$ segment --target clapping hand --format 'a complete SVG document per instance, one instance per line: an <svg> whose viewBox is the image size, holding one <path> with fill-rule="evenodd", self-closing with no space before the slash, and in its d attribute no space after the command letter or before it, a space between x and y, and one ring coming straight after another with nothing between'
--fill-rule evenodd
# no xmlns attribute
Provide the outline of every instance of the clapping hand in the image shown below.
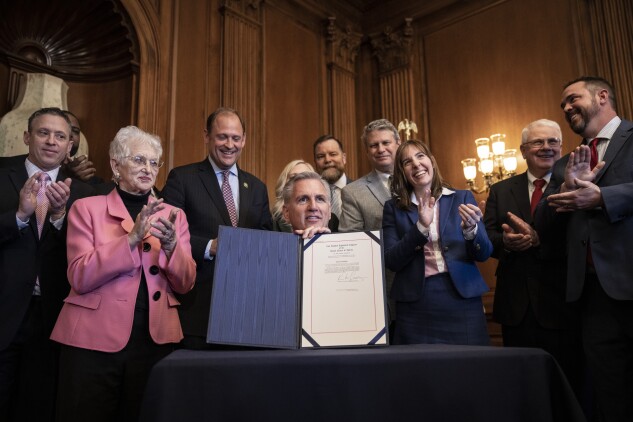
<svg viewBox="0 0 633 422"><path fill-rule="evenodd" d="M419 197L416 192L418 203L418 219L421 225L426 228L430 227L434 217L434 209L436 200L431 194L430 189L425 189Z"/></svg>
<svg viewBox="0 0 633 422"><path fill-rule="evenodd" d="M161 247L165 252L168 258L170 258L177 243L177 240L175 230L175 223L178 213L181 210L175 208L170 211L169 218L160 217L156 220L151 222L150 224L152 228L151 234L159 239L161 244Z"/></svg>
<svg viewBox="0 0 633 422"><path fill-rule="evenodd" d="M470 204L460 204L458 210L459 213L462 220L462 229L467 232L472 231L481 219L483 215L482 211L476 205Z"/></svg>
<svg viewBox="0 0 633 422"><path fill-rule="evenodd" d="M532 247L538 246L540 242L537 232L532 227L519 217L508 211L508 224L502 224L504 248L511 251L524 251Z"/></svg>
<svg viewBox="0 0 633 422"><path fill-rule="evenodd" d="M164 209L163 199L159 199L143 206L142 211L138 214L133 227L128 236L130 247L134 248L139 244L149 231L152 226L151 225L150 217L157 212Z"/></svg>

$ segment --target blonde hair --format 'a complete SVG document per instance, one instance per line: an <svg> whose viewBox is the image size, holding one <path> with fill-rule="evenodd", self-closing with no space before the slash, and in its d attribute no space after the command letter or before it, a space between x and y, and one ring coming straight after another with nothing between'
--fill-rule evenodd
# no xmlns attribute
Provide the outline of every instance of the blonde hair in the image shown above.
<svg viewBox="0 0 633 422"><path fill-rule="evenodd" d="M275 202L273 206L273 219L277 219L282 215L283 199L283 189L287 182L288 182L289 176L292 171L297 165L302 164L309 168L313 173L314 169L312 165L301 159L297 159L290 162L286 165L280 174L277 181L275 189Z"/></svg>

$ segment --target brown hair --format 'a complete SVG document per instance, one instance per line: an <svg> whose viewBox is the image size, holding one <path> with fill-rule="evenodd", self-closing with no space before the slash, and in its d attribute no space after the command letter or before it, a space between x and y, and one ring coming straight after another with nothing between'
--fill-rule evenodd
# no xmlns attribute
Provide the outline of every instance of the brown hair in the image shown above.
<svg viewBox="0 0 633 422"><path fill-rule="evenodd" d="M391 188L397 206L402 209L407 209L412 205L411 198L411 194L413 191L413 187L406 178L404 167L402 162L404 153L407 148L412 147L421 152L429 158L432 164L433 170L433 177L431 185L431 193L434 198L438 199L442 192L443 187L451 188L442 178L437 163L428 146L423 142L419 140L405 140L397 149L395 161L393 178Z"/></svg>

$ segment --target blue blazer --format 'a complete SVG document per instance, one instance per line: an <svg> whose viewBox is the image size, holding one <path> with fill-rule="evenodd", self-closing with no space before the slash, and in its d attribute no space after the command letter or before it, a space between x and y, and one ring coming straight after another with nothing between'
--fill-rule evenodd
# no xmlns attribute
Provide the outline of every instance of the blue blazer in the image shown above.
<svg viewBox="0 0 633 422"><path fill-rule="evenodd" d="M439 243L454 286L461 296L465 298L477 297L489 290L474 261L483 262L490 257L493 247L487 236L483 221L479 221L476 236L473 240L467 241L463 237L458 210L458 205L468 203L477 205L471 191L460 190L447 194L445 189L440 199ZM417 229L418 214L416 205L405 211L397 207L395 200L391 199L385 205L383 212L383 231L386 267L396 273L391 295L396 301L407 302L417 301L421 297L425 275L425 262L423 248L428 239Z"/></svg>

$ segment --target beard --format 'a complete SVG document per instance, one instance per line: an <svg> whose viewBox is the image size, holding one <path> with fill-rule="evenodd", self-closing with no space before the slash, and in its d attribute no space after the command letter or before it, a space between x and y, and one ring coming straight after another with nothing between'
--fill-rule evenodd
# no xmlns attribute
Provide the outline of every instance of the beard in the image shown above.
<svg viewBox="0 0 633 422"><path fill-rule="evenodd" d="M331 167L324 169L321 174L321 177L326 180L329 184L333 184L339 179L340 179L343 173L342 169L341 169L337 167Z"/></svg>
<svg viewBox="0 0 633 422"><path fill-rule="evenodd" d="M591 120L598 113L599 109L597 102L592 98L591 106L587 108L577 108L573 110L578 112L570 115L566 113L565 117L571 128L575 133L582 136ZM575 121L572 121L572 117L577 115L581 118Z"/></svg>

